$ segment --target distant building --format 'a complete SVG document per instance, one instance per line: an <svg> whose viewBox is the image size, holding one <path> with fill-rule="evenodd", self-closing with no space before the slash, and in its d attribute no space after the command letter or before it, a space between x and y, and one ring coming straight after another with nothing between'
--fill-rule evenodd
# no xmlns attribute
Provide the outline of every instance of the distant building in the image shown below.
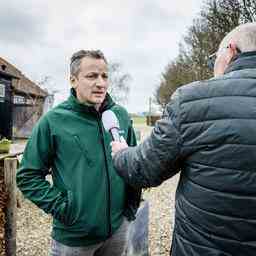
<svg viewBox="0 0 256 256"><path fill-rule="evenodd" d="M157 110L153 111L155 112L147 113L146 118L146 122L148 126L154 126L157 120L158 121L162 116L162 112L160 111L155 111Z"/></svg>
<svg viewBox="0 0 256 256"><path fill-rule="evenodd" d="M10 138L26 138L30 136L33 127L43 113L44 107L45 102L49 95L48 92L40 88L37 84L33 82L24 75L23 75L21 71L11 64L4 59L0 57L0 136ZM47 107L50 105L48 103Z"/></svg>
<svg viewBox="0 0 256 256"><path fill-rule="evenodd" d="M146 118L146 124L149 126L154 126L157 120L158 121L161 117L161 115L155 114L150 114L152 115L147 115Z"/></svg>

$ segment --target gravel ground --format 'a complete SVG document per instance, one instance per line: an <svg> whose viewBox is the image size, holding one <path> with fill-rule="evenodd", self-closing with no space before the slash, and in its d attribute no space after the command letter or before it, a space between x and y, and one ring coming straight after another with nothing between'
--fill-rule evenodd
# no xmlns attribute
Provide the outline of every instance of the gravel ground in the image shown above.
<svg viewBox="0 0 256 256"><path fill-rule="evenodd" d="M27 200L20 196L20 202L21 208L18 208L17 235L17 256L48 256L49 245L50 241L51 223L51 217L38 208L33 204Z"/></svg>
<svg viewBox="0 0 256 256"><path fill-rule="evenodd" d="M171 235L173 227L174 209L174 202L175 192L179 176L178 175L165 182L159 187L146 190L143 197L149 201L150 207L149 241L150 256L165 256L169 255L171 239ZM17 233L17 256L48 256L48 253L50 245L51 217L46 214L31 203L23 198L23 197L19 192L20 203L21 207L18 210ZM151 130L151 127L139 126L136 128L142 131L142 140L146 137Z"/></svg>
<svg viewBox="0 0 256 256"><path fill-rule="evenodd" d="M144 198L149 201L150 209L149 240L150 256L165 256L169 255L170 247L171 235L173 227L174 209L174 201L175 191L178 179L178 174L175 177L165 182L160 186L156 188L152 188L144 192ZM21 208L18 208L17 237L17 256L47 256L50 242L51 222L51 217L47 215L27 200L23 199L21 195L21 201L20 199Z"/></svg>
<svg viewBox="0 0 256 256"><path fill-rule="evenodd" d="M179 175L177 175L166 181L160 186L156 188L152 188L144 192L144 198L149 201L150 208L149 227L149 242L150 256L165 256L169 255L170 250L172 233L174 224L174 205L175 193L179 177Z"/></svg>

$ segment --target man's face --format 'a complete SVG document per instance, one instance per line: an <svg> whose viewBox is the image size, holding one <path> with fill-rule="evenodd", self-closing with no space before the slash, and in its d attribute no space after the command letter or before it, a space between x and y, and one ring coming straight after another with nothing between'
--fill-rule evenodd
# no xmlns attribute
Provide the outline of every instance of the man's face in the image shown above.
<svg viewBox="0 0 256 256"><path fill-rule="evenodd" d="M107 92L108 86L108 82L107 65L103 59L97 59L89 57L84 57L81 61L80 67L80 71L76 77L75 76L71 77L71 81L72 87L76 90L77 98L81 103L87 102L93 104L97 106L101 105L105 98Z"/></svg>

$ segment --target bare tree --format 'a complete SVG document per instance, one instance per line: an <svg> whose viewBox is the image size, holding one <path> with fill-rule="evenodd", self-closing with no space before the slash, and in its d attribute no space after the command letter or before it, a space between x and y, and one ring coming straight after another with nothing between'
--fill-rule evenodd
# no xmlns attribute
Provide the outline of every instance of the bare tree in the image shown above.
<svg viewBox="0 0 256 256"><path fill-rule="evenodd" d="M180 86L191 82L191 81L208 79L213 75L211 70L208 68L207 61L209 55L217 50L222 39L228 32L241 23L241 19L244 10L239 0L206 0L200 14L194 19L193 24L189 27L187 35L184 38L184 40L180 47L178 57L170 62L162 74L160 83L156 90L155 96L158 103L164 107L169 100L172 93ZM247 4L247 8L253 9L253 6ZM251 1L255 3L255 0Z"/></svg>
<svg viewBox="0 0 256 256"><path fill-rule="evenodd" d="M109 66L109 89L108 91L114 100L118 103L125 103L128 101L128 97L130 89L129 82L130 84L131 79L131 75L127 73L123 73L122 71L122 67L120 63L110 63Z"/></svg>
<svg viewBox="0 0 256 256"><path fill-rule="evenodd" d="M243 23L248 22L255 22L256 20L256 1L254 0L240 0L240 4L242 8L242 21Z"/></svg>

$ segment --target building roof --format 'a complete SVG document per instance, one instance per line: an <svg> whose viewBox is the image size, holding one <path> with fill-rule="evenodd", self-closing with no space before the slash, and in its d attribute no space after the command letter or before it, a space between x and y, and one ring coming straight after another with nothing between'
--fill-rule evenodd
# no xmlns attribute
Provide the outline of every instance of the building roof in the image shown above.
<svg viewBox="0 0 256 256"><path fill-rule="evenodd" d="M8 78L13 79L20 79L18 77L14 76L13 75L6 72L0 69L0 75L1 75Z"/></svg>
<svg viewBox="0 0 256 256"><path fill-rule="evenodd" d="M46 91L41 88L35 83L33 82L28 78L18 69L13 65L4 59L0 57L0 68L1 74L4 74L8 76L12 76L13 80L12 84L15 90L19 92L26 93L37 96L45 97L48 95L47 91Z"/></svg>

